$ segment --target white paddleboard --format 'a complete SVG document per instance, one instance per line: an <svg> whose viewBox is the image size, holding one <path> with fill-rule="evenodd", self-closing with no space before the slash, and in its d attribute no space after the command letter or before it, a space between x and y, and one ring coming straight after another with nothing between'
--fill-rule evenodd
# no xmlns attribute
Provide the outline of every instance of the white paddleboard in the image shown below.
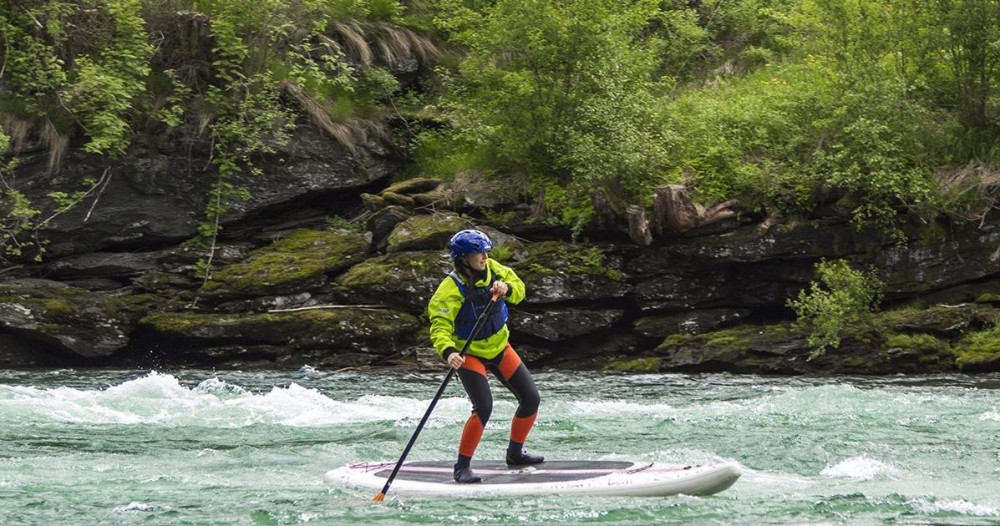
<svg viewBox="0 0 1000 526"><path fill-rule="evenodd" d="M492 461L473 461L472 466L474 473L482 478L482 483L460 484L453 481L453 461L419 461L403 463L388 493L421 496L586 495L631 496L708 495L722 491L734 484L741 474L739 463L731 462L700 466L620 461L549 461L529 467L508 468L504 462ZM328 482L367 488L377 491L382 490L396 463L356 462L327 472L325 478Z"/></svg>

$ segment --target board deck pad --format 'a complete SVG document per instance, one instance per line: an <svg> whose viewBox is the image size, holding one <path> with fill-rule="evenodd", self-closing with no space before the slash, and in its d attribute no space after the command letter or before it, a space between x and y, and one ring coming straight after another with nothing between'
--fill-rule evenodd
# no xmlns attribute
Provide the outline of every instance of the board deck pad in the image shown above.
<svg viewBox="0 0 1000 526"><path fill-rule="evenodd" d="M587 479L632 469L640 470L652 464L638 465L632 462L614 461L552 461L530 466L516 467L509 467L503 461L481 461L472 463L471 467L474 473L482 478L482 484L503 484L561 482ZM396 480L409 480L440 483L454 483L453 470L454 463L450 461L423 461L404 464L396 476ZM376 472L375 477L388 478L395 464L391 464Z"/></svg>

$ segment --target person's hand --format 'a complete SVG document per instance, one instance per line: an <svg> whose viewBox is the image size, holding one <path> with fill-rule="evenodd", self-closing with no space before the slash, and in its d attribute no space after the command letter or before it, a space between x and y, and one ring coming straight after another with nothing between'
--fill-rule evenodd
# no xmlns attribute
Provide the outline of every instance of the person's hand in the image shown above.
<svg viewBox="0 0 1000 526"><path fill-rule="evenodd" d="M508 285L502 281L497 280L499 281L495 281L491 287L490 292L499 296L497 297L504 297L508 294L509 289Z"/></svg>
<svg viewBox="0 0 1000 526"><path fill-rule="evenodd" d="M464 364L465 358L460 354L456 352L448 356L447 362L453 369L458 369Z"/></svg>

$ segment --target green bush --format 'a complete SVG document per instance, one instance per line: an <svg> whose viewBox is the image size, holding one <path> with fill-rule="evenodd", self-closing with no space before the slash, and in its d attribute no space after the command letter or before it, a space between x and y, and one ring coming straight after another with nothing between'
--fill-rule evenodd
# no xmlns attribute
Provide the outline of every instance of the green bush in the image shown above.
<svg viewBox="0 0 1000 526"><path fill-rule="evenodd" d="M709 202L738 197L747 207L761 206L790 213L810 213L829 195L848 196L845 201L858 225L874 219L890 227L900 206L919 208L936 206L933 185L934 154L943 151L945 141L935 115L903 97L900 86L886 80L876 85L849 85L826 59L812 58L806 61L777 64L712 90L692 89L662 108L664 122L678 138L671 173L690 186L698 201Z"/></svg>
<svg viewBox="0 0 1000 526"><path fill-rule="evenodd" d="M594 188L604 188L631 201L639 198L646 179L663 165L666 139L660 134L651 114L658 54L663 40L642 32L659 13L656 0L575 0L555 3L544 0L502 0L479 10L467 8L465 1L443 1L439 27L469 52L447 85L447 92L440 106L454 125L453 132L462 138L451 143L467 145L470 151L488 150L500 177L509 178L511 174L527 179L527 193L540 199L555 221L581 228L593 216L590 200Z"/></svg>
<svg viewBox="0 0 1000 526"><path fill-rule="evenodd" d="M839 348L841 331L847 328L873 328L873 314L877 311L882 295L882 285L872 270L860 271L852 269L847 262L841 260L830 262L823 260L814 267L820 281L811 283L809 289L800 291L796 298L788 300L787 305L795 311L797 318L793 325L796 330L811 330L807 343L813 348L810 359L820 356L829 348Z"/></svg>

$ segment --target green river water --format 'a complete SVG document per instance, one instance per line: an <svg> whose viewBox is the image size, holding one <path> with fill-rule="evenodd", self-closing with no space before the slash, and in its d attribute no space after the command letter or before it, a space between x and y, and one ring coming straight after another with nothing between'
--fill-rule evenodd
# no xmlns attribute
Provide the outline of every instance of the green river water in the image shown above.
<svg viewBox="0 0 1000 526"><path fill-rule="evenodd" d="M621 459L691 464L736 460L745 472L732 488L709 497L628 498L616 497L416 498L390 493L383 503L372 502L373 491L325 483L324 472L356 460L395 461L443 378L443 373L327 372L304 368L298 371L238 372L186 371L0 371L0 525L177 524L181 525L378 524L1000 524L1000 375L864 378L800 378L717 375L629 375L598 373L539 372L535 374L543 405L526 449L553 459ZM451 384L408 459L451 459L469 406L458 383ZM502 459L514 402L502 387L495 385L496 406L476 458Z"/></svg>

